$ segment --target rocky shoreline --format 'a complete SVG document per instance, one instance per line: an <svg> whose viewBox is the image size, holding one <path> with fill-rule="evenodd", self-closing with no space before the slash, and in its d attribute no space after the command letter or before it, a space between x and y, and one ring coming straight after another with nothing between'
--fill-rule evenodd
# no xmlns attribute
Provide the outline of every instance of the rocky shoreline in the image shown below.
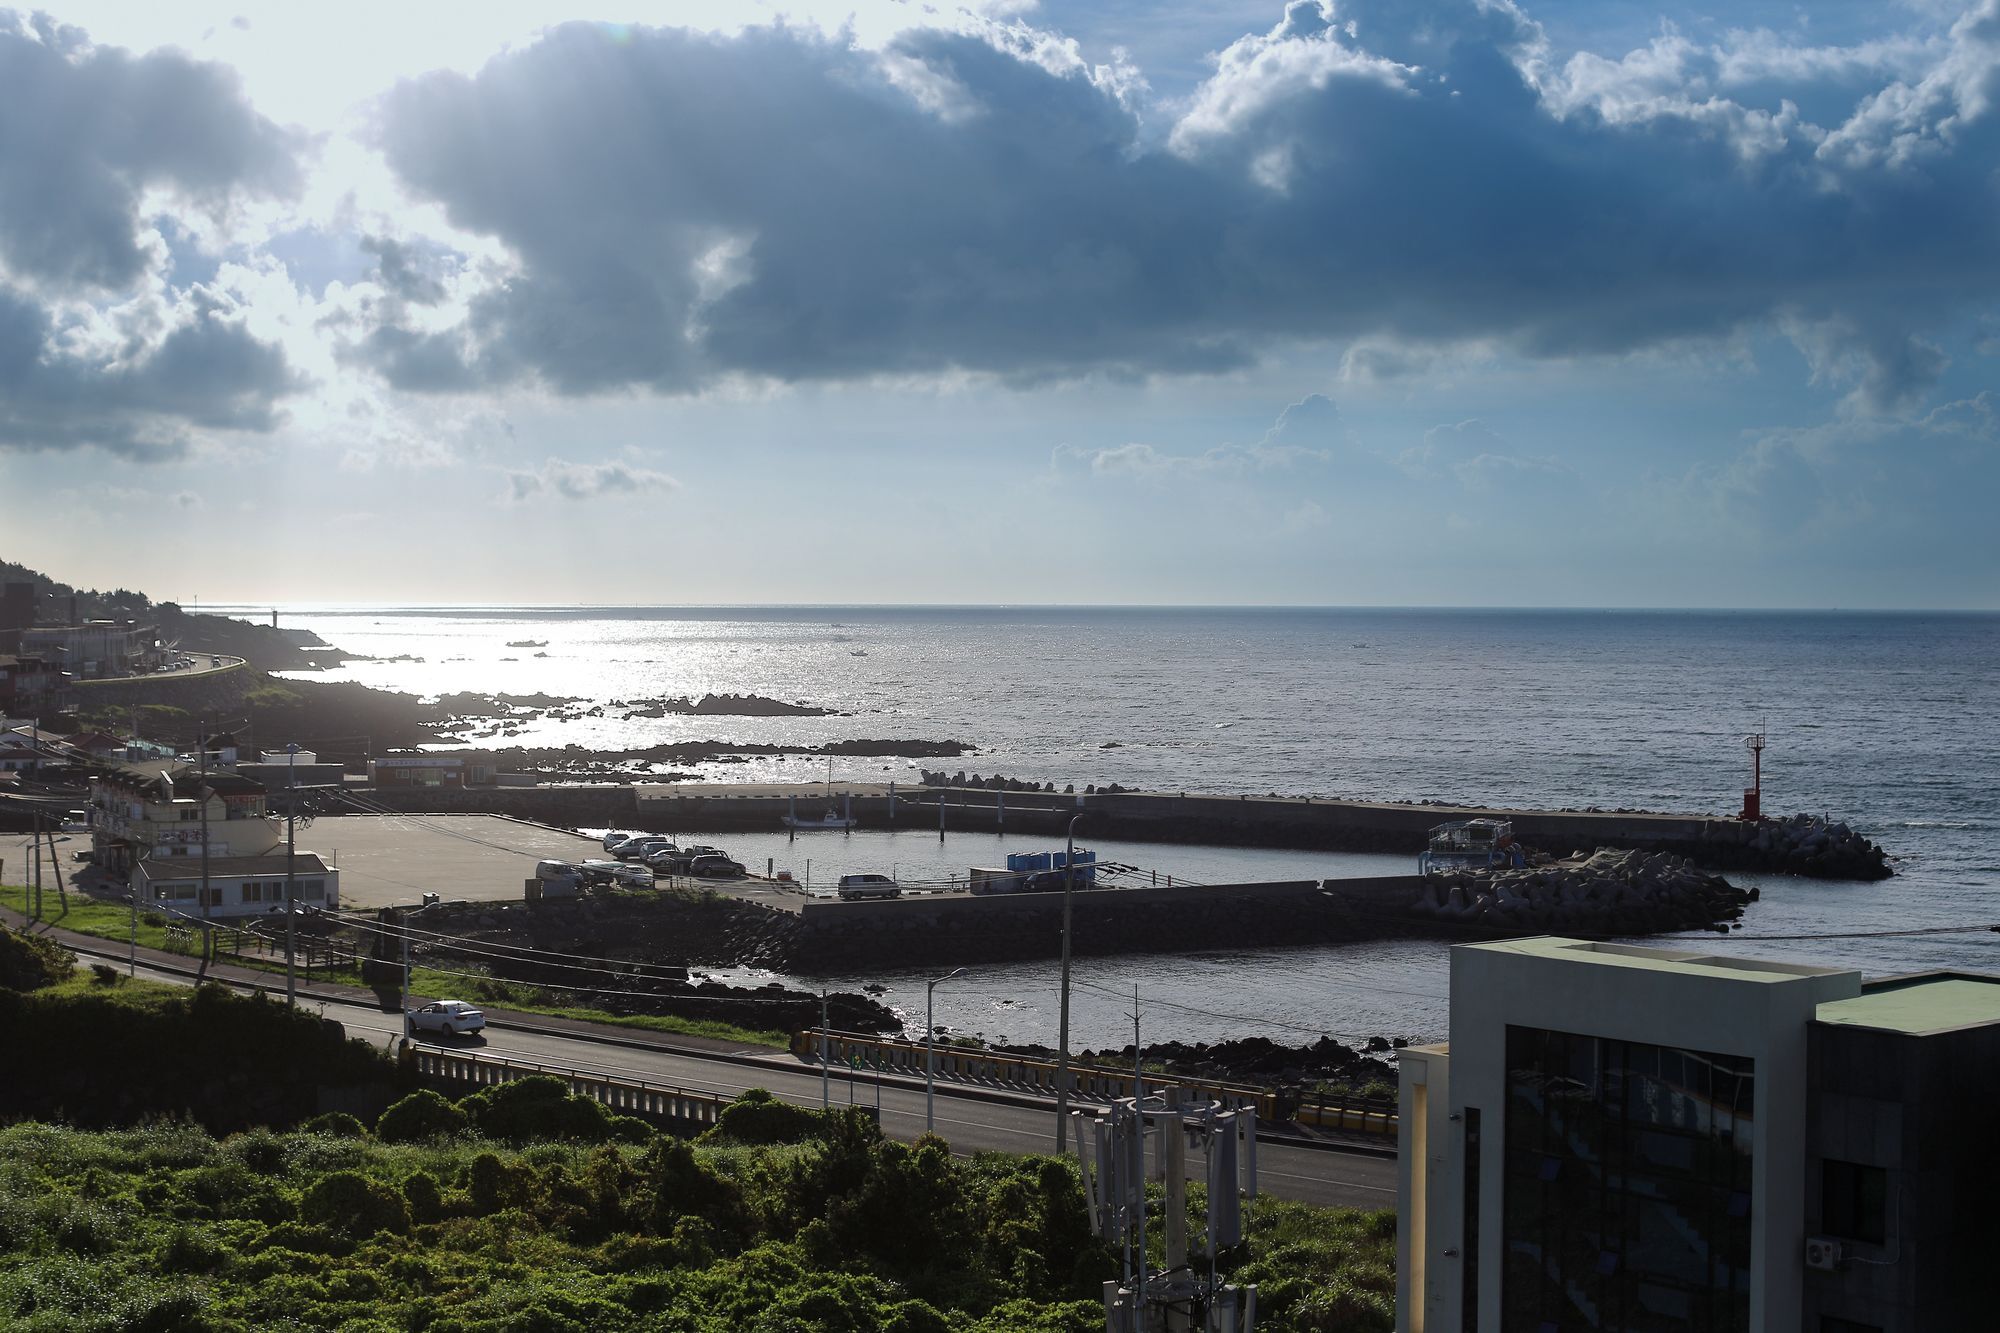
<svg viewBox="0 0 2000 1333"><path fill-rule="evenodd" d="M1725 933L1759 892L1736 889L1720 876L1705 873L1686 858L1663 853L1601 849L1584 859L1513 870L1465 872L1431 877L1414 896L1407 910L1416 916L1444 924L1513 933L1652 934L1704 929Z"/></svg>

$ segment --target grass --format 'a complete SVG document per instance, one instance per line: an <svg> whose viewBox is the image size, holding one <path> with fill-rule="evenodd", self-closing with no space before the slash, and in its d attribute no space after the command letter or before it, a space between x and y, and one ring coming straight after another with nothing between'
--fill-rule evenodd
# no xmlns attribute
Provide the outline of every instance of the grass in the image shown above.
<svg viewBox="0 0 2000 1333"><path fill-rule="evenodd" d="M673 1035L690 1036L778 1049L789 1047L789 1032L747 1028L722 1021L662 1015L623 1015L565 1003L559 992L482 975L468 976L463 971L416 967L412 971L412 994L441 997L463 995L476 1001L524 1013L568 1018ZM52 889L43 890L43 921L48 925L124 945L130 940L131 910L127 905L100 902L71 891L67 913ZM311 981L360 987L364 984L357 968L319 967L310 972ZM138 944L155 949L167 949L167 926L149 925L143 912L138 924ZM0 886L0 905L25 914L30 910L31 890L15 886ZM229 964L280 974L284 972L283 958L227 957Z"/></svg>

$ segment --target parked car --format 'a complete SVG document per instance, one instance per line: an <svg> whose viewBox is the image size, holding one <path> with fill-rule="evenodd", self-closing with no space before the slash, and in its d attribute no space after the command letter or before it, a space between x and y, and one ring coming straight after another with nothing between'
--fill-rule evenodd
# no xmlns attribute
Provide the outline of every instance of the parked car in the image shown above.
<svg viewBox="0 0 2000 1333"><path fill-rule="evenodd" d="M587 860L578 865L587 883L595 885L612 885L628 887L649 888L653 887L653 874L648 867L619 861Z"/></svg>
<svg viewBox="0 0 2000 1333"><path fill-rule="evenodd" d="M611 856L621 860L642 859L662 849L674 846L670 839L655 836L633 837L610 848Z"/></svg>
<svg viewBox="0 0 2000 1333"><path fill-rule="evenodd" d="M747 874L746 866L724 855L706 854L693 858L688 864L686 873L692 876L706 878L741 877Z"/></svg>
<svg viewBox="0 0 2000 1333"><path fill-rule="evenodd" d="M448 1035L457 1035L482 1031L486 1023L482 1011L463 1001L446 1000L432 1002L406 1012L413 1031L428 1031Z"/></svg>
<svg viewBox="0 0 2000 1333"><path fill-rule="evenodd" d="M900 885L888 875L868 873L843 875L839 880L837 893L840 898L846 900L873 898L894 898L900 896Z"/></svg>

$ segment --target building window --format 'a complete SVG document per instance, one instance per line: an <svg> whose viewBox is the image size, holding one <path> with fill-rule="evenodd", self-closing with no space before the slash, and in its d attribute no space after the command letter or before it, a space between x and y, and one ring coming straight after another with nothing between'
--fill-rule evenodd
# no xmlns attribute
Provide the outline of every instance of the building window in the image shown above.
<svg viewBox="0 0 2000 1333"><path fill-rule="evenodd" d="M1822 1162L1822 1231L1827 1235L1879 1245L1886 1241L1887 1173L1885 1169L1843 1161L1828 1159Z"/></svg>
<svg viewBox="0 0 2000 1333"><path fill-rule="evenodd" d="M324 900L324 881L319 879L307 879L299 881L300 897L305 900Z"/></svg>
<svg viewBox="0 0 2000 1333"><path fill-rule="evenodd" d="M262 900L262 885L257 882L250 881L243 884L241 890L241 902L246 903L255 903Z"/></svg>
<svg viewBox="0 0 2000 1333"><path fill-rule="evenodd" d="M1508 1027L1502 1215L1502 1329L1647 1330L1651 1333L1749 1333L1754 1066L1747 1058L1539 1029Z"/></svg>

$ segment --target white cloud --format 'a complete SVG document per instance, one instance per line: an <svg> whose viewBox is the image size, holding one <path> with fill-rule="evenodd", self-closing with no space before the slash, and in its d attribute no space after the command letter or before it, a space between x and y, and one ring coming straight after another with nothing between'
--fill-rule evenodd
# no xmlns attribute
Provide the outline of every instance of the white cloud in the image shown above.
<svg viewBox="0 0 2000 1333"><path fill-rule="evenodd" d="M506 470L510 496L516 503L543 496L575 501L656 494L678 490L681 483L665 473L617 461L593 464L572 462L550 457L540 469L531 471Z"/></svg>

